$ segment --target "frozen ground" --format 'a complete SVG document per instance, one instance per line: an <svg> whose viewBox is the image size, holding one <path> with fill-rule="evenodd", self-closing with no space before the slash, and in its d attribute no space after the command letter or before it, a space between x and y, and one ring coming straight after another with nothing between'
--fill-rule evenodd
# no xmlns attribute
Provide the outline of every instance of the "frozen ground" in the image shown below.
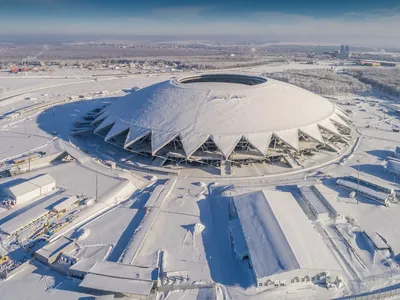
<svg viewBox="0 0 400 300"><path fill-rule="evenodd" d="M69 139L69 131L74 121L83 114L130 91L135 86L141 87L174 76L165 74L158 76L137 75L120 78L105 76L97 81L91 81L91 73L79 74L76 69L61 73L46 74L47 78L6 78L3 85L8 89L0 98L11 97L0 103L0 114L6 116L19 109L59 100L65 97L83 94L88 98L40 109L14 120L0 119L0 161L39 149L51 153L61 149L68 149L77 155L76 161L40 169L20 176L25 179L44 172L51 174L69 195L82 194L92 197L102 196L117 186L124 177L137 187L122 199L116 198L80 223L72 223L65 231L67 236L73 236L77 230L86 229L85 237L78 241L79 247L73 254L80 259L121 261L129 244L139 236L144 240L132 264L158 267L159 252L163 253L161 262L170 288L177 284L177 290L157 292L156 299L327 299L386 287L400 282L399 260L400 208L398 202L386 207L365 198L351 199L348 191L336 186L335 178L347 175L357 176L358 170L363 177L399 190L398 179L384 171L385 159L400 142L399 133L391 131L399 124L398 116L391 111L383 112L389 102L374 94L368 97L353 95L337 95L335 100L341 107L352 111L355 128L354 136L361 136L355 148L340 161L315 170L272 177L264 176L260 166L251 166L246 172L240 170L231 177L222 178L214 175L215 171L203 172L191 169L180 172L175 185L161 207L146 235L141 235L142 225L153 215L144 207L156 187L166 183L171 174L143 169L134 156L118 148L102 143L100 138ZM268 290L258 289L251 269L247 263L238 261L233 254L229 232L229 199L231 186L243 192L265 189L292 192L310 218L344 271L346 286L339 290L329 290L320 286L293 286ZM72 280L38 263L34 263L10 279L0 282L0 299L93 299L95 293L79 288L79 279ZM344 222L317 223L293 187L296 183L317 185L338 213L344 215ZM390 244L393 253L375 250L362 231L379 233ZM257 74L292 68L317 67L310 65L286 65L264 66L240 70L245 73ZM211 288L182 290L182 284L204 284ZM104 160L118 161L118 170L113 170L103 164ZM91 100L92 91L108 90L113 94L98 96ZM18 211L1 208L0 217L4 218ZM32 103L24 97L38 97L37 103ZM279 170L280 166L269 168L270 172ZM128 158L132 160L125 165L121 164ZM89 153L80 152L75 145ZM337 248L328 243L333 240Z"/></svg>

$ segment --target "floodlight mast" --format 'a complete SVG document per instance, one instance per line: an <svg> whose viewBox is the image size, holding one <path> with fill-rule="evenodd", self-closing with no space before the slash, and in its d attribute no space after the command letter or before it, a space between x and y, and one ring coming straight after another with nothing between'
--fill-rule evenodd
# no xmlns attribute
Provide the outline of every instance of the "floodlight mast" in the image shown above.
<svg viewBox="0 0 400 300"><path fill-rule="evenodd" d="M360 163L360 159L356 161L358 162L357 168L358 172L357 183L357 204L359 204L360 191L359 186L360 182L359 171Z"/></svg>

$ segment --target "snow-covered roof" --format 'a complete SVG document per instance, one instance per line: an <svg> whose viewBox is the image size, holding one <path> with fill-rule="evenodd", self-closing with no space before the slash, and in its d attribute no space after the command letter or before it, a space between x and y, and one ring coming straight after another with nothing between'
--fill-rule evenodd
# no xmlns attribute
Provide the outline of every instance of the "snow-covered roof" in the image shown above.
<svg viewBox="0 0 400 300"><path fill-rule="evenodd" d="M55 210L54 211L58 212L68 208L80 200L75 196L70 196L72 197L65 198L51 209Z"/></svg>
<svg viewBox="0 0 400 300"><path fill-rule="evenodd" d="M312 206L316 211L316 213L321 214L329 214L329 211L313 191L310 186L298 186L298 188L302 196L306 198L306 199Z"/></svg>
<svg viewBox="0 0 400 300"><path fill-rule="evenodd" d="M25 206L19 210L16 211L16 216L10 219L6 218L2 219L9 219L0 225L0 230L10 235L12 234L26 225L50 212L54 204L66 197L62 194L57 194L59 195L49 196L43 199L41 199L28 206Z"/></svg>
<svg viewBox="0 0 400 300"><path fill-rule="evenodd" d="M39 190L39 194L40 192L39 187L33 184L29 181L26 181L10 186L4 189L4 192L10 195L12 195L16 198L17 198L33 191L38 190Z"/></svg>
<svg viewBox="0 0 400 300"><path fill-rule="evenodd" d="M335 134L340 134L334 125L348 127L346 115L325 98L298 87L278 81L253 76L216 74L214 75L203 75L199 77L210 77L209 81L181 79L174 79L151 85L119 99L105 110L93 123L97 125L95 132L111 127L105 137L106 141L128 130L125 147L150 133L153 154L179 135L186 153L188 157L210 136L225 157L229 155L242 137L246 139L263 154L265 154L272 134L293 148L298 150L298 131L302 132L316 141L324 143L319 129L323 128ZM254 81L247 85L246 80Z"/></svg>
<svg viewBox="0 0 400 300"><path fill-rule="evenodd" d="M232 236L234 246L234 250L237 256L242 259L247 256L249 256L249 252L243 232L239 218L235 218L229 222L230 231Z"/></svg>
<svg viewBox="0 0 400 300"><path fill-rule="evenodd" d="M290 193L274 191L263 191L262 190L232 197L239 218L249 251L250 257L255 274L258 279L278 273L284 272L301 268L307 269L327 271L332 270L340 270L340 268L332 256L327 247L306 216L294 198Z"/></svg>
<svg viewBox="0 0 400 300"><path fill-rule="evenodd" d="M355 191L360 191L360 193L365 193L363 194L368 195L373 198L377 200L379 200L385 202L388 200L389 194L384 192L380 191L370 188L358 183L346 180L341 179L337 179L337 184L348 189Z"/></svg>
<svg viewBox="0 0 400 300"><path fill-rule="evenodd" d="M43 174L41 175L36 177L11 186L6 187L4 190L7 194L11 194L17 197L21 196L38 189L47 185L55 183L55 180L48 174Z"/></svg>
<svg viewBox="0 0 400 300"><path fill-rule="evenodd" d="M29 180L29 182L39 187L43 187L47 185L55 183L55 180L51 175L47 174L43 174L41 175Z"/></svg>
<svg viewBox="0 0 400 300"><path fill-rule="evenodd" d="M153 282L133 280L128 279L116 278L107 276L103 276L94 274L87 274L79 285L81 287L93 289L103 291L136 295L141 295L145 296L149 295L153 286Z"/></svg>
<svg viewBox="0 0 400 300"><path fill-rule="evenodd" d="M47 245L37 251L37 253L44 257L50 258L51 257L58 254L61 251L73 243L74 242L70 239L63 236L61 236L61 237Z"/></svg>
<svg viewBox="0 0 400 300"><path fill-rule="evenodd" d="M127 279L147 281L157 281L157 269L154 268L140 267L132 265L118 263L114 262L102 261L98 261L89 271L90 274L94 274L119 278L123 278Z"/></svg>
<svg viewBox="0 0 400 300"><path fill-rule="evenodd" d="M389 159L386 164L385 168L391 172L396 174L400 174L400 161L392 159Z"/></svg>

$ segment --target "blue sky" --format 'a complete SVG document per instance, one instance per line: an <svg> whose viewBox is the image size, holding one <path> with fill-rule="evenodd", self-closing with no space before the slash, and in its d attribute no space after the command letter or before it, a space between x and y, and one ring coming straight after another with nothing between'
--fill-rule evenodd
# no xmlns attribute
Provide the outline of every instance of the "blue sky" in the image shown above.
<svg viewBox="0 0 400 300"><path fill-rule="evenodd" d="M362 44L374 44L397 45L400 41L400 0L277 0L273 1L239 0L222 1L214 0L141 0L4 0L0 0L0 35L15 34L106 35L180 36L192 38L210 36L236 36L290 42L350 42Z"/></svg>

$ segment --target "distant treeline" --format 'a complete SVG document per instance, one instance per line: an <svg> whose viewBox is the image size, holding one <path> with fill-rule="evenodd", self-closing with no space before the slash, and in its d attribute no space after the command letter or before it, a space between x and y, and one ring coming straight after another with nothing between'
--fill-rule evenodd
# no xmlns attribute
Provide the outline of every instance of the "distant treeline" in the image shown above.
<svg viewBox="0 0 400 300"><path fill-rule="evenodd" d="M274 73L265 73L264 76L292 84L321 95L329 96L337 94L356 93L354 94L370 92L371 88L371 85L362 82L353 76L346 74L339 74L331 70L325 69L314 69L310 70L290 70Z"/></svg>
<svg viewBox="0 0 400 300"><path fill-rule="evenodd" d="M382 68L370 67L372 68L349 69L345 70L345 73L355 77L362 82L370 85L374 88L382 92L387 93L394 96L400 96L400 69L396 68L391 69L387 68Z"/></svg>

